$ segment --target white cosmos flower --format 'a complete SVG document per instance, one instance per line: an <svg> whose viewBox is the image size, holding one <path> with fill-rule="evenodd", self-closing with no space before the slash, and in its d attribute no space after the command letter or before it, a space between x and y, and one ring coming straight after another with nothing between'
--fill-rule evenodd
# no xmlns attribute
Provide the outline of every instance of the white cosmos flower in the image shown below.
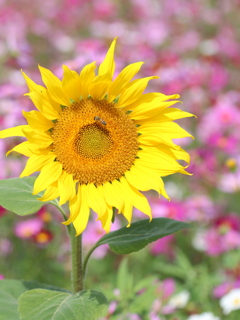
<svg viewBox="0 0 240 320"><path fill-rule="evenodd" d="M184 290L180 292L179 293L172 296L168 303L168 305L173 307L176 308L184 308L188 302L189 301L190 293L186 290Z"/></svg>
<svg viewBox="0 0 240 320"><path fill-rule="evenodd" d="M186 319L188 320L219 320L221 319L213 314L214 313L208 312L203 312L205 313L192 315L188 318Z"/></svg>
<svg viewBox="0 0 240 320"><path fill-rule="evenodd" d="M240 289L234 289L220 299L220 306L222 307L223 311L224 314L228 314L232 311L235 310L240 309Z"/></svg>

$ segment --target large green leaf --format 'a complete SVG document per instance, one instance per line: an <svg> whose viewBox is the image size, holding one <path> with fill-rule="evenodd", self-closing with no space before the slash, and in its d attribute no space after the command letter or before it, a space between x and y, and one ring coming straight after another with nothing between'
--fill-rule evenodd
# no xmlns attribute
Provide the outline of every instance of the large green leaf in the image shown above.
<svg viewBox="0 0 240 320"><path fill-rule="evenodd" d="M39 289L35 289L26 292L19 297L19 311L21 320L92 320L98 320L107 305L107 299L102 293L92 290L85 290L73 295L65 293Z"/></svg>
<svg viewBox="0 0 240 320"><path fill-rule="evenodd" d="M98 241L97 246L104 244L108 244L112 251L118 254L126 254L138 251L143 248L148 244L159 239L183 229L189 228L193 227L187 223L166 218L154 218L150 223L148 219L139 221L134 223L128 228L124 227L116 231L111 232L103 237Z"/></svg>
<svg viewBox="0 0 240 320"><path fill-rule="evenodd" d="M2 180L0 180L0 205L6 209L15 213L22 216L31 214L37 212L46 202L42 202L36 199L42 196L41 194L33 195L32 193L34 181L36 180L36 177L27 177L23 178L17 178ZM53 200L48 202L56 206L58 206L57 200Z"/></svg>
<svg viewBox="0 0 240 320"><path fill-rule="evenodd" d="M36 282L12 280L1 280L0 283L0 320L19 320L18 303L18 299L24 292L37 288L45 288L51 290L57 290L66 292L68 292L63 289L58 289L58 288Z"/></svg>

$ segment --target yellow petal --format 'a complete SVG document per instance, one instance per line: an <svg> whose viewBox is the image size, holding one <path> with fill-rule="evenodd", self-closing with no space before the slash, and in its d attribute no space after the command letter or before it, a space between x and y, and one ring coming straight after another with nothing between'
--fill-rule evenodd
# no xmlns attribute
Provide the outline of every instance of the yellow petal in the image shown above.
<svg viewBox="0 0 240 320"><path fill-rule="evenodd" d="M118 188L116 186L116 181L114 181L111 183L108 182L103 184L102 189L103 187L104 198L105 196L106 201L109 206L117 208L119 212L121 212L124 205L124 201L122 197L119 194Z"/></svg>
<svg viewBox="0 0 240 320"><path fill-rule="evenodd" d="M123 107L124 107L132 103L137 100L141 96L143 92L146 88L148 84L148 82L152 79L157 79L160 77L154 76L150 77L148 77L140 79L135 80L129 83L129 84L124 91L120 96L118 103L118 106Z"/></svg>
<svg viewBox="0 0 240 320"><path fill-rule="evenodd" d="M137 154L140 159L150 160L157 163L159 162L164 163L167 165L172 166L175 164L181 165L175 161L177 160L175 159L179 159L181 158L177 158L172 151L174 151L176 154L178 151L172 149L167 146L163 145L159 145L159 148L152 147L148 147L144 146L143 149L138 152L138 154ZM135 160L138 161L138 159Z"/></svg>
<svg viewBox="0 0 240 320"><path fill-rule="evenodd" d="M60 198L59 204L61 205L72 199L76 196L76 186L75 188L76 183L73 179L73 175L71 174L69 174L64 171L58 181L58 186L59 190Z"/></svg>
<svg viewBox="0 0 240 320"><path fill-rule="evenodd" d="M131 112L130 116L132 119L139 120L150 118L152 117L155 121L155 116L161 112L163 110L174 104L178 103L180 101L164 101L160 100L162 99L160 96L159 98L155 98L153 101L146 103L141 104L135 107L133 111Z"/></svg>
<svg viewBox="0 0 240 320"><path fill-rule="evenodd" d="M53 162L56 156L52 153L48 155L34 155L28 159L28 160L25 167L20 176L20 178L31 175L32 174L35 172L40 171L43 167L49 163Z"/></svg>
<svg viewBox="0 0 240 320"><path fill-rule="evenodd" d="M4 138L15 136L20 136L25 137L25 135L23 131L23 129L27 129L30 127L27 125L23 125L19 126L7 129L0 131L0 137L1 139Z"/></svg>
<svg viewBox="0 0 240 320"><path fill-rule="evenodd" d="M136 159L135 164L136 165L141 165L141 166L146 168L146 170L149 168L153 169L161 176L166 176L177 172L181 172L185 168L180 165L175 159L163 153L155 153L151 152L148 153L143 150L138 152L139 159Z"/></svg>
<svg viewBox="0 0 240 320"><path fill-rule="evenodd" d="M196 117L195 115L181 110L182 109L174 108L167 108L162 111L161 114L155 116L153 120L158 121L158 119L161 120L161 116L163 116L169 119L170 120L175 120L184 118L189 117ZM151 121L150 119L149 121Z"/></svg>
<svg viewBox="0 0 240 320"><path fill-rule="evenodd" d="M92 183L87 185L87 202L89 207L93 209L99 216L100 217L104 215L107 209L107 206L105 201L103 197L99 191L99 188L97 187Z"/></svg>
<svg viewBox="0 0 240 320"><path fill-rule="evenodd" d="M141 67L144 62L138 62L129 65L122 70L116 78L110 85L108 91L108 100L111 101L121 94L122 91L133 77L137 74Z"/></svg>
<svg viewBox="0 0 240 320"><path fill-rule="evenodd" d="M54 120L59 118L59 113L61 110L60 106L59 105L57 109L54 109L53 105L50 101L46 92L45 93L33 92L29 94L28 95L30 99L31 99L35 106L46 118L50 120Z"/></svg>
<svg viewBox="0 0 240 320"><path fill-rule="evenodd" d="M24 129L23 130L23 131L26 137L29 141L31 143L34 145L39 147L40 148L46 148L53 143L53 138L52 140L51 136L46 133L42 131L33 130L30 132Z"/></svg>
<svg viewBox="0 0 240 320"><path fill-rule="evenodd" d="M112 207L111 207L107 205L107 209L105 213L102 217L99 218L102 224L102 226L106 233L109 233L111 228L111 222L113 214L113 212Z"/></svg>
<svg viewBox="0 0 240 320"><path fill-rule="evenodd" d="M125 107L126 109L130 110L134 110L134 109L142 104L149 103L153 103L157 98L160 103L169 100L178 99L180 96L178 94L170 95L165 95L162 93L156 92L152 92L150 93L142 94L137 100Z"/></svg>
<svg viewBox="0 0 240 320"><path fill-rule="evenodd" d="M87 195L87 187L88 186L84 185L79 186L79 187L81 195L81 199L80 210L73 222L73 224L76 230L76 236L80 235L86 228L89 218L90 213L90 209L87 203L87 199L86 201Z"/></svg>
<svg viewBox="0 0 240 320"><path fill-rule="evenodd" d="M86 99L88 96L89 95L88 90L89 85L90 85L95 77L95 73L94 71L96 68L96 64L94 61L93 63L86 65L82 70L80 74L81 86L81 95L83 99Z"/></svg>
<svg viewBox="0 0 240 320"><path fill-rule="evenodd" d="M14 151L24 155L25 156L30 157L34 154L31 150L32 146L29 142L30 141L26 141L16 146L12 149L7 152L6 155L7 156L12 152Z"/></svg>
<svg viewBox="0 0 240 320"><path fill-rule="evenodd" d="M93 82L89 85L88 90L88 94L94 99L101 99L106 95L109 84L109 82Z"/></svg>
<svg viewBox="0 0 240 320"><path fill-rule="evenodd" d="M165 144L170 147L174 149L179 149L180 147L174 144L170 138L163 134L162 133L162 136L160 132L153 132L152 130L148 130L144 129L146 130L141 130L141 134L143 134L138 137L138 141L139 141L141 145L152 146L158 147L157 146L160 144Z"/></svg>
<svg viewBox="0 0 240 320"><path fill-rule="evenodd" d="M120 182L116 181L117 182L119 182L115 184L118 185L120 192L119 191L120 196L123 196L124 200L124 205L121 211L121 212L124 216L128 222L128 226L130 226L132 218L133 204L133 199L131 195L131 191L128 185L129 184L126 184L124 180L123 176L120 180Z"/></svg>
<svg viewBox="0 0 240 320"><path fill-rule="evenodd" d="M81 81L79 76L77 72L70 70L67 66L63 65L63 69L64 71L62 83L63 89L69 100L71 99L75 101L80 99L81 93Z"/></svg>
<svg viewBox="0 0 240 320"><path fill-rule="evenodd" d="M53 99L61 105L66 106L68 106L70 102L67 98L63 90L62 86L62 82L49 70L40 66L39 65L39 69L41 73L42 77L42 79L47 88L50 95Z"/></svg>
<svg viewBox="0 0 240 320"><path fill-rule="evenodd" d="M106 55L104 60L99 67L99 71L98 74L101 75L109 74L110 79L113 76L115 69L114 53L116 44L116 39L118 38L115 38L111 44L111 45Z"/></svg>
<svg viewBox="0 0 240 320"><path fill-rule="evenodd" d="M161 194L168 199L168 197L164 188L164 185L162 180L157 173L149 169L145 169L142 167L138 165L133 165L130 170L125 173L126 178L129 183L134 187L139 190L144 191L154 190Z"/></svg>
<svg viewBox="0 0 240 320"><path fill-rule="evenodd" d="M181 127L176 123L174 122L169 121L165 122L157 122L159 123L153 122L146 122L139 127L138 126L137 131L143 134L150 134L150 135L154 134L155 136L159 136L164 139L164 138L173 139L180 138L189 137L193 138L193 136Z"/></svg>
<svg viewBox="0 0 240 320"><path fill-rule="evenodd" d="M150 217L151 220L152 218L151 208L146 197L142 194L135 188L130 184L127 181L123 176L120 180L122 184L126 189L131 196L133 202L133 206L135 207L142 212Z"/></svg>
<svg viewBox="0 0 240 320"><path fill-rule="evenodd" d="M54 182L58 180L61 175L62 171L62 164L61 164L58 162L51 162L53 163L49 163L45 166L44 166L34 184L34 189L33 193L34 195L37 194L48 187Z"/></svg>
<svg viewBox="0 0 240 320"><path fill-rule="evenodd" d="M154 152L155 154L157 150L157 154L158 153L160 157L163 157L167 159L167 157L170 157L176 160L183 160L187 162L189 165L190 161L190 156L186 151L181 148L180 148L177 150L171 148L165 145L160 145L155 148L156 147L148 147L144 146L143 150L150 154L150 153Z"/></svg>
<svg viewBox="0 0 240 320"><path fill-rule="evenodd" d="M46 131L50 129L54 126L54 123L51 121L45 118L40 112L34 110L29 112L22 111L23 115L26 119L30 127L31 127L35 130L41 130Z"/></svg>
<svg viewBox="0 0 240 320"><path fill-rule="evenodd" d="M39 198L37 199L43 202L50 201L55 199L59 197L58 182L56 181L53 183L48 187L47 188L44 194L41 198Z"/></svg>
<svg viewBox="0 0 240 320"><path fill-rule="evenodd" d="M70 215L67 221L63 222L61 224L68 225L74 221L79 213L80 211L82 198L81 200L81 191L79 186L77 193L75 197L69 201L69 205Z"/></svg>
<svg viewBox="0 0 240 320"><path fill-rule="evenodd" d="M23 77L24 77L30 92L36 92L34 91L39 92L46 91L46 88L42 87L44 86L38 85L32 80L23 72L22 73Z"/></svg>
<svg viewBox="0 0 240 320"><path fill-rule="evenodd" d="M181 148L178 150L171 149L170 152L174 155L175 159L179 160L183 160L189 164L190 162L190 155L187 153L189 152L187 152Z"/></svg>
<svg viewBox="0 0 240 320"><path fill-rule="evenodd" d="M136 121L137 124L140 125L145 124L147 120L147 122L152 122L156 123L163 122L171 121L181 119L186 117L190 117L194 116L193 114L186 112L179 110L181 109L173 108L166 108L164 109L159 111L156 109L151 112L146 112L146 115L150 116L145 118L145 115L137 116L130 114L130 118L131 118Z"/></svg>

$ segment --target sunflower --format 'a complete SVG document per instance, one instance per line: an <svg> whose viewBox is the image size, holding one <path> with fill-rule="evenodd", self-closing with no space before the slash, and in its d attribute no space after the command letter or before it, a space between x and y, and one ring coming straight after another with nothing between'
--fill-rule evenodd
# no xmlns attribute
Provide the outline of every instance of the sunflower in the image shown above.
<svg viewBox="0 0 240 320"><path fill-rule="evenodd" d="M187 166L182 166L177 160L183 160L189 164L189 157L188 153L175 144L172 139L192 136L172 120L193 116L192 114L170 107L178 102L179 95L165 95L161 93L143 93L150 80L159 78L155 76L131 80L141 68L143 62L134 63L126 66L113 81L115 67L114 54L116 39L114 39L103 61L100 65L96 76L95 72L96 66L95 62L86 65L79 74L63 65L63 80L59 80L51 71L39 66L43 82L46 88L33 82L24 72L23 74L30 92L26 94L33 102L37 110L22 113L28 124L0 131L0 139L12 136L23 136L28 140L21 143L7 153L14 151L29 157L25 167L20 177L28 176L40 170L40 173L35 181L33 195L45 190L44 194L39 200L43 202L59 198L60 205L69 202L70 215L65 224L73 223L77 235L82 233L88 222L91 209L96 212L106 232L110 230L114 207L125 216L130 226L134 206L151 218L151 209L146 198L140 191L155 190L160 194L169 199L164 187L162 177L178 172L188 174L185 170Z"/></svg>

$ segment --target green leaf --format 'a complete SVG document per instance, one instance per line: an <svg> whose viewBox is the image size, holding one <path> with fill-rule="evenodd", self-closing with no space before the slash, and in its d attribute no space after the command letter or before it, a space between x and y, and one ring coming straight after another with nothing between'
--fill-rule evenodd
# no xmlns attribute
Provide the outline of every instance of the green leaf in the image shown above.
<svg viewBox="0 0 240 320"><path fill-rule="evenodd" d="M25 292L32 289L39 288L46 288L54 290L65 291L64 289L61 289L47 285L36 282L27 281L9 280L1 280L0 283L0 320L19 320L18 303L18 298Z"/></svg>
<svg viewBox="0 0 240 320"><path fill-rule="evenodd" d="M26 292L21 295L19 299L19 311L21 320L92 320L98 320L107 305L107 299L102 293L92 290L85 290L73 295L65 293L39 289L35 289Z"/></svg>
<svg viewBox="0 0 240 320"><path fill-rule="evenodd" d="M28 177L24 178L17 178L2 180L0 180L0 205L6 209L15 213L22 216L31 214L37 212L41 207L47 203L50 203L55 206L58 206L58 202L55 200L47 202L42 202L36 199L42 196L42 193L35 195L32 194L33 187L36 177Z"/></svg>
<svg viewBox="0 0 240 320"><path fill-rule="evenodd" d="M133 275L129 272L128 267L128 259L126 258L124 258L121 263L118 269L117 278L117 288L120 289L121 297L123 301L125 301L130 298L133 294Z"/></svg>
<svg viewBox="0 0 240 320"><path fill-rule="evenodd" d="M172 264L168 264L163 262L157 261L157 262L154 268L157 271L161 270L161 273L166 276L182 279L186 279L186 275L188 272L188 270L184 270L180 267L176 265Z"/></svg>
<svg viewBox="0 0 240 320"><path fill-rule="evenodd" d="M139 221L134 223L128 228L124 227L116 231L111 232L100 239L96 245L97 246L104 244L108 244L112 251L118 254L126 254L138 251L143 248L148 244L159 239L183 229L189 228L193 227L187 223L166 218L154 218L150 223L148 219Z"/></svg>

